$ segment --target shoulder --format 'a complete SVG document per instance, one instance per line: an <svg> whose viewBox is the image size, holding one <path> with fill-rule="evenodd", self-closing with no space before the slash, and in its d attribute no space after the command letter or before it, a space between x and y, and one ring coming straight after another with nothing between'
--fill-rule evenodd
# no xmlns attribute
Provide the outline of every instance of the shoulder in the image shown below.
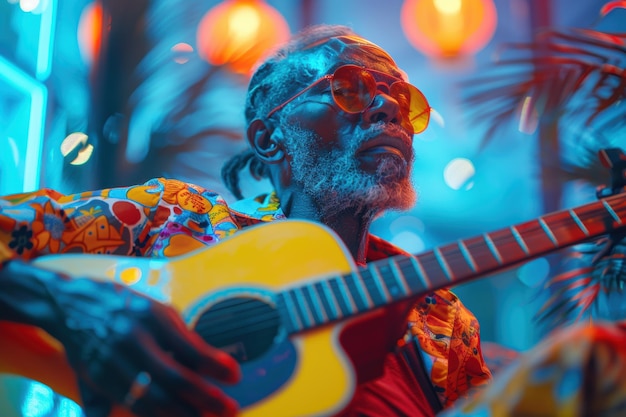
<svg viewBox="0 0 626 417"><path fill-rule="evenodd" d="M199 185L170 178L153 178L141 184L103 190L97 193L100 197L111 198L126 199L146 207L154 207L163 203L177 205L187 210L204 212L208 212L215 204L224 205L226 204L222 196L214 191Z"/></svg>

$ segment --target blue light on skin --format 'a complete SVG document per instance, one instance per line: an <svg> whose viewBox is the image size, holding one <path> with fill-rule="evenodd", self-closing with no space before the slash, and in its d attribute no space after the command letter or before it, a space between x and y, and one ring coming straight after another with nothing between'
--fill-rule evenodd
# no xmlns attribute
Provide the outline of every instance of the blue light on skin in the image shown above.
<svg viewBox="0 0 626 417"><path fill-rule="evenodd" d="M5 80L18 91L23 92L26 96L30 98L30 113L28 117L28 132L25 138L15 138L18 140L26 140L27 142L24 164L24 170L23 191L31 191L39 188L39 178L41 162L42 142L46 117L47 89L44 85L29 76L16 67L0 55L0 78Z"/></svg>

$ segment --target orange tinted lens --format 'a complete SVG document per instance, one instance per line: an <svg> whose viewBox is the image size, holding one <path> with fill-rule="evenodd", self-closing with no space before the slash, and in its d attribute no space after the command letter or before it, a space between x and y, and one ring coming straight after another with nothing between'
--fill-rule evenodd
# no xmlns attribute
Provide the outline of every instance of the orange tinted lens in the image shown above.
<svg viewBox="0 0 626 417"><path fill-rule="evenodd" d="M402 112L405 118L411 126L415 134L420 133L425 130L428 125L430 117L430 108L424 95L417 88L410 84L403 82L395 82L390 89L390 94L399 104Z"/></svg>
<svg viewBox="0 0 626 417"><path fill-rule="evenodd" d="M376 93L376 82L372 75L364 69L351 65L347 65L338 68L334 73L331 83L332 93L334 100L341 109L349 113L358 113L366 109L372 102Z"/></svg>

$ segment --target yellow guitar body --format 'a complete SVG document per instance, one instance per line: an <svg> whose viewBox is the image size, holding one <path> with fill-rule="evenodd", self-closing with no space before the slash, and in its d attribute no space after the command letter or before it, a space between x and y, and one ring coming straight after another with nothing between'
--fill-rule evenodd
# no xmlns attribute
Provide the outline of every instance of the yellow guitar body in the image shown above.
<svg viewBox="0 0 626 417"><path fill-rule="evenodd" d="M264 291L276 291L310 278L347 273L355 268L345 248L330 230L313 223L302 221L282 221L247 229L213 247L168 260L97 255L55 255L39 258L36 262L41 266L75 276L117 281L176 308L190 325L196 320L191 306L211 305L211 294L229 294L243 288L244 294L257 289ZM343 325L326 326L289 337L298 355L293 375L271 395L243 409L241 415L245 417L331 416L344 408L352 397L356 383L351 361L341 347L338 337ZM16 374L42 382L57 392L80 403L74 375L64 358L63 350L58 342L36 328L0 322L3 341L0 345L0 372ZM128 414L118 408L113 415L120 417Z"/></svg>

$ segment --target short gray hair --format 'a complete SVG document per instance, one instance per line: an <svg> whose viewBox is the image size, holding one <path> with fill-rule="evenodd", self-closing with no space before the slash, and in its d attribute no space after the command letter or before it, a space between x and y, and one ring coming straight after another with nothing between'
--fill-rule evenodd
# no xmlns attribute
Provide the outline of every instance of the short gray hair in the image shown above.
<svg viewBox="0 0 626 417"><path fill-rule="evenodd" d="M245 106L246 125L256 118L263 117L273 109L294 94L298 87L304 87L314 79L317 75L316 71L319 66L319 56L315 53L320 51L314 47L325 44L329 39L340 36L356 36L355 32L350 27L339 25L317 25L306 28L291 38L289 42L280 47L257 68L250 81Z"/></svg>

